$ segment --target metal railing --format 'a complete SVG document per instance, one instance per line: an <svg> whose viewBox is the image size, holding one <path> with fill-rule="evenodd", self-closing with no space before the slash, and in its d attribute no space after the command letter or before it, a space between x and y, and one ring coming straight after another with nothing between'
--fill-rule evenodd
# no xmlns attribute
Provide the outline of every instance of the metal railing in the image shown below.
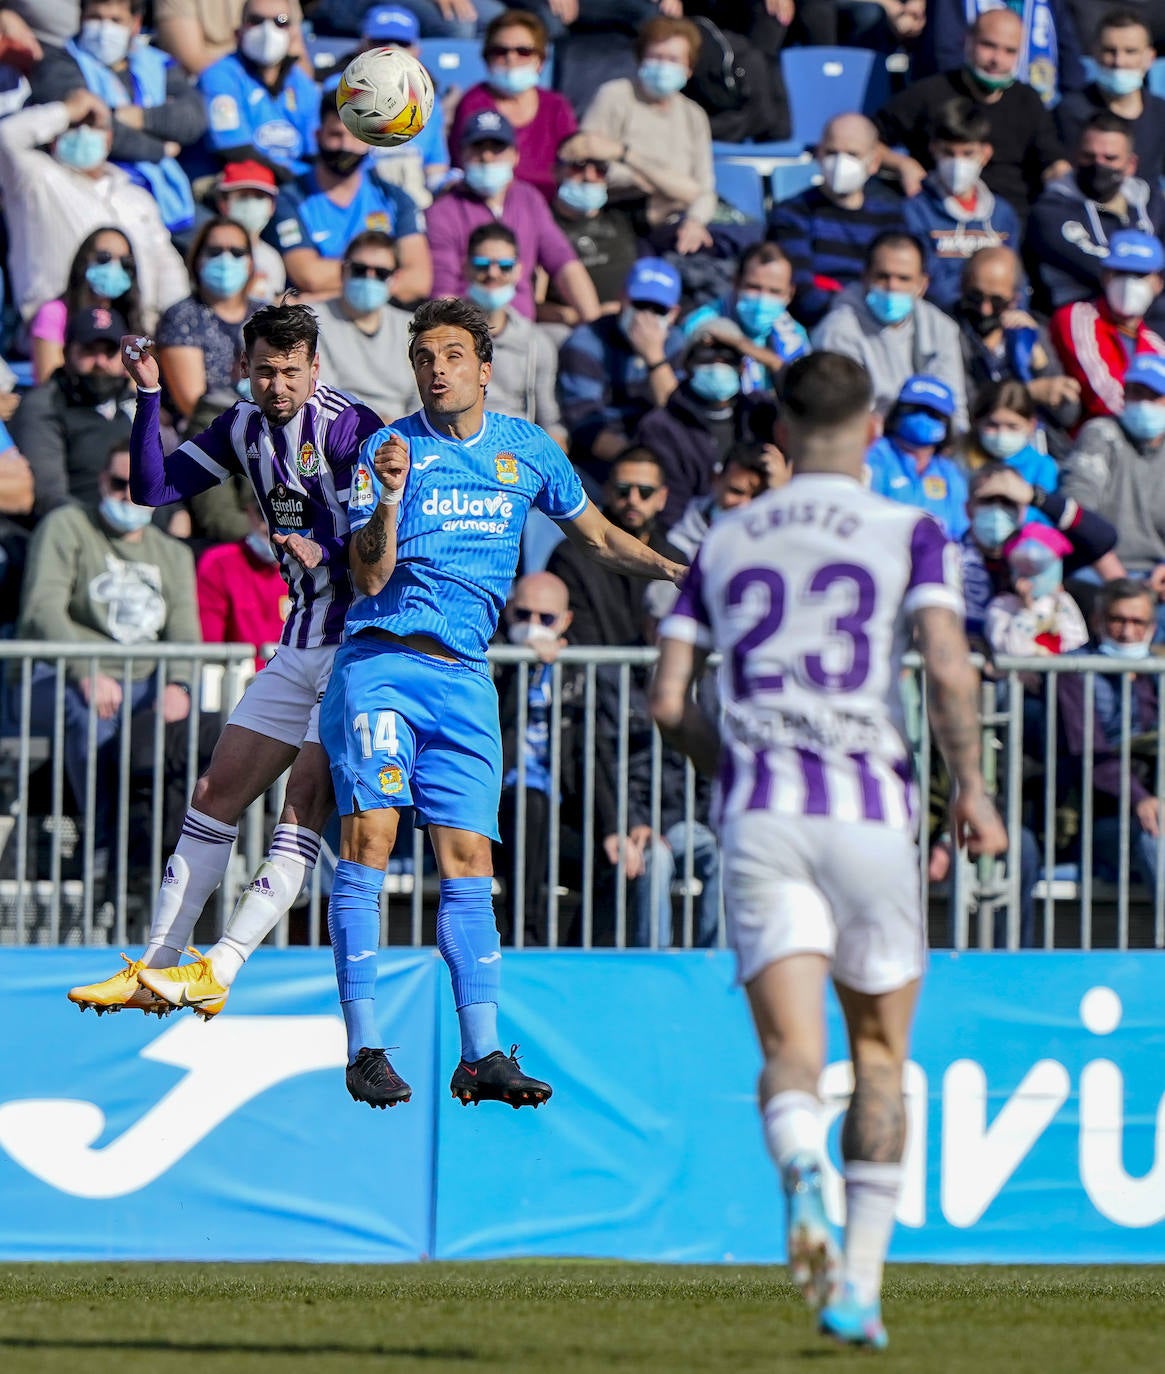
<svg viewBox="0 0 1165 1374"><path fill-rule="evenodd" d="M0 641L4 685L0 717L0 943L133 943L143 938L164 865L164 772L183 769L186 798L197 776L204 716L225 719L254 670L250 647L222 645L98 646ZM1165 796L1165 699L1157 691L1152 729L1137 732L1133 677L1105 657L998 659L981 689L984 765L1009 827L1007 858L973 863L957 852L942 883L929 882L927 832L920 850L920 878L933 944L959 949L1035 945L1047 948L1165 946L1165 830L1146 840L1132 807L1133 762L1148 771L1152 796ZM495 889L505 939L517 948L528 942L524 916L530 884L538 884L539 945L692 946L725 942L714 846L703 828L697 780L690 765L667 764L660 734L644 720L642 690L654 649L570 648L549 668L549 776L541 781L546 810L545 868L528 864L529 776L525 749L517 749L511 790L512 842L499 856ZM69 673L89 675L116 659L122 686L114 787L102 789L96 754L88 752L78 787L68 787L66 733L81 726L65 709ZM381 938L394 944L432 944L438 883L421 831L405 834L385 876ZM245 816L229 877L203 920L202 939L221 931L237 897L260 861L282 801L282 781ZM631 775L649 775L650 869L633 881L626 846L608 863L597 793L614 796L615 832L626 835L631 817ZM940 811L942 782L921 711L925 684L916 661L903 678L924 824ZM334 831L301 904L272 936L273 943L323 943L335 845ZM147 815L141 817L141 760L137 758L139 804L130 815L132 685L145 664L155 685L154 704L144 707L150 744ZM1119 797L1107 798L1093 787L1098 683L1101 679L1119 767ZM543 667L527 650L502 646L490 652L494 666L515 671L515 739L528 733L531 674ZM1065 674L1083 679L1083 748L1078 761L1061 758L1059 688ZM190 711L183 728L167 727L159 706L168 666L178 659L193 663ZM1078 843L1065 854L1062 833L1072 776ZM1165 660L1151 657L1134 666L1160 686ZM664 811L677 812L671 853L660 845ZM127 867L131 827L146 861ZM111 838L109 862L104 865L96 836L102 826ZM568 715L577 756L564 758L563 737ZM93 699L82 721L92 738L99 716Z"/></svg>

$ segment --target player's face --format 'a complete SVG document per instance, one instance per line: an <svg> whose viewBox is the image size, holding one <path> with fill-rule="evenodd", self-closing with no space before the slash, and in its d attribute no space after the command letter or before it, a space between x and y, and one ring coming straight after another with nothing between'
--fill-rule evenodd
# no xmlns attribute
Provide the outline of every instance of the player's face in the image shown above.
<svg viewBox="0 0 1165 1374"><path fill-rule="evenodd" d="M667 489L662 483L659 468L652 462L622 462L618 466L606 483L604 509L611 522L628 533L639 535L648 532L666 503Z"/></svg>
<svg viewBox="0 0 1165 1374"><path fill-rule="evenodd" d="M441 325L419 336L413 347L413 367L419 393L426 411L432 416L450 418L463 414L481 405L491 372L490 364L478 361L471 334L461 327Z"/></svg>
<svg viewBox="0 0 1165 1374"><path fill-rule="evenodd" d="M318 355L309 358L305 344L301 343L290 353L276 352L266 340L257 340L251 353L244 358L245 374L250 377L252 397L270 424L280 426L289 422L308 399L315 387L319 369Z"/></svg>

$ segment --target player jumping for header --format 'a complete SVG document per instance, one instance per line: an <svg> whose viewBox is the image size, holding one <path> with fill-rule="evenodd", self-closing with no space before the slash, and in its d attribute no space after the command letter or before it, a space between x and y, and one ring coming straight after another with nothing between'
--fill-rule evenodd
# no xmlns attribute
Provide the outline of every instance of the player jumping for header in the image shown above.
<svg viewBox="0 0 1165 1374"><path fill-rule="evenodd" d="M788 1198L788 1258L794 1281L819 1313L821 1331L849 1344L884 1348L880 1283L900 1189L906 1129L902 1076L925 950L913 788L898 692L902 654L913 632L928 674L930 720L956 782L954 829L973 854L1002 852L1007 838L980 776L976 674L964 639L958 554L929 515L869 493L860 483L865 452L876 431L869 377L853 360L824 351L793 364L786 374L778 439L795 472L791 481L716 524L699 550L672 615L665 621L653 700L654 718L703 770L716 773L729 932L765 1059L758 1087L766 1140ZM824 1065L824 988L831 971L845 1018L856 1082L842 1132L847 1212L843 1271L820 1193L826 1136L818 1084ZM723 737L692 703L690 688L710 650L722 652Z"/></svg>

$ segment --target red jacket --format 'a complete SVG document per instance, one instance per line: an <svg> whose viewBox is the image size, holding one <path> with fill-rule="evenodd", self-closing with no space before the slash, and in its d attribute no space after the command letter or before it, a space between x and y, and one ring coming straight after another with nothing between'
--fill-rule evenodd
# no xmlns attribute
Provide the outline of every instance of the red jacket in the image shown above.
<svg viewBox="0 0 1165 1374"><path fill-rule="evenodd" d="M256 667L261 668L267 659L259 653L263 646L278 643L289 606L286 585L276 563L262 563L248 549L244 541L210 547L202 556L197 566L197 591L203 641L210 643L250 643L256 647Z"/></svg>
<svg viewBox="0 0 1165 1374"><path fill-rule="evenodd" d="M1063 306L1053 313L1049 333L1067 375L1076 378L1081 386L1081 424L1094 417L1120 415L1124 406L1123 388L1130 357L1106 300L1102 297ZM1133 352L1165 355L1165 341L1142 323L1137 328Z"/></svg>

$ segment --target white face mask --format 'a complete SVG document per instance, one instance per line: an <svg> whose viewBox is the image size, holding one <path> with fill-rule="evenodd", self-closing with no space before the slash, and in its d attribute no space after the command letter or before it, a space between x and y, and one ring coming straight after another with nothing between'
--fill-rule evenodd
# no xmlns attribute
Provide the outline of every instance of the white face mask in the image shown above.
<svg viewBox="0 0 1165 1374"><path fill-rule="evenodd" d="M510 624L507 629L507 636L511 644L518 646L537 643L554 642L558 637L556 631L552 628L535 621L519 621Z"/></svg>
<svg viewBox="0 0 1165 1374"><path fill-rule="evenodd" d="M288 54L290 43L289 27L279 27L271 20L264 20L261 24L253 25L244 30L239 41L239 47L243 55L258 66L273 66L282 62Z"/></svg>
<svg viewBox="0 0 1165 1374"><path fill-rule="evenodd" d="M830 191L839 196L849 195L861 189L869 178L866 162L862 159L848 153L829 153L820 160L824 181Z"/></svg>
<svg viewBox="0 0 1165 1374"><path fill-rule="evenodd" d="M1120 274L1111 278L1105 288L1106 300L1115 314L1124 318L1142 318L1152 304L1157 294L1150 278L1129 274Z"/></svg>
<svg viewBox="0 0 1165 1374"><path fill-rule="evenodd" d="M967 157L943 157L936 160L937 175L947 189L955 196L964 196L974 187L980 176L981 164L978 159Z"/></svg>
<svg viewBox="0 0 1165 1374"><path fill-rule="evenodd" d="M91 19L83 22L77 40L79 47L104 65L112 67L122 62L127 55L133 36L131 29L111 19Z"/></svg>

